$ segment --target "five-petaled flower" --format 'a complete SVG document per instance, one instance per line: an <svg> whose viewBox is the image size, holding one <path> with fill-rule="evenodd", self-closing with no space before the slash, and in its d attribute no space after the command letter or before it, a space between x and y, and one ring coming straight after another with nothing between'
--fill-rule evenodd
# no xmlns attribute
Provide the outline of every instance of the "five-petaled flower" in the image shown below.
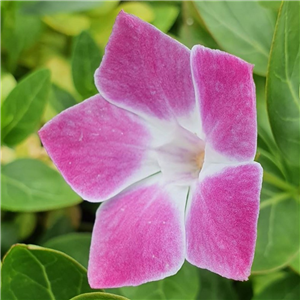
<svg viewBox="0 0 300 300"><path fill-rule="evenodd" d="M262 173L260 165L253 161L256 150L256 123L255 88L252 77L253 66L232 55L198 45L193 47L191 51L181 44L150 25L131 15L121 12L117 18L101 64L95 74L95 83L100 93L61 113L43 127L39 133L45 148L69 185L86 200L93 202L105 201L98 210L93 231L88 270L89 284L94 288L105 288L140 284L175 274L181 267L185 259L198 267L208 269L225 277L245 281L249 276L254 254Z"/></svg>

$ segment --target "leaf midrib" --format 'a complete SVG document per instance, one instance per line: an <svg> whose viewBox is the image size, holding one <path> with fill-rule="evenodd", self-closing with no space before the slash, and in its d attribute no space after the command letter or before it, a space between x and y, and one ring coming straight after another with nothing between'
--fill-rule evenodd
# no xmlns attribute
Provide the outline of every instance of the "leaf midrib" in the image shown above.
<svg viewBox="0 0 300 300"><path fill-rule="evenodd" d="M3 140L22 119L25 116L29 109L36 97L40 92L41 91L45 81L46 81L48 76L46 78L46 75L42 81L41 80L38 89L37 88L36 93L34 93L32 97L29 98L29 100L28 104L24 106L24 107L17 116L18 117L13 118L12 122L6 126L7 130L3 138ZM24 82L23 83L24 85Z"/></svg>
<svg viewBox="0 0 300 300"><path fill-rule="evenodd" d="M261 46L252 40L250 40L246 39L243 35L241 35L227 24L223 22L211 13L206 8L206 13L212 17L215 20L225 27L235 35L248 44L258 51L258 52L262 54L268 59L269 54L268 53L265 49L260 47Z"/></svg>

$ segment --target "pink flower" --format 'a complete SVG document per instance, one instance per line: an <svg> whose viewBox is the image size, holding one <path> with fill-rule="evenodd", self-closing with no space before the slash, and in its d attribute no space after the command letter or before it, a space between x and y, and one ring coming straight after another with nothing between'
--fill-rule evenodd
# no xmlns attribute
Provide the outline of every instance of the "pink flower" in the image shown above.
<svg viewBox="0 0 300 300"><path fill-rule="evenodd" d="M197 45L190 50L150 25L131 15L121 12L117 18L102 62L95 74L95 82L100 93L58 115L41 129L39 133L45 148L65 179L76 192L86 200L93 202L105 201L98 210L93 232L88 271L89 284L94 288L104 288L137 285L175 274L181 267L185 259L198 267L208 269L225 277L237 280L248 280L254 254L262 172L260 165L253 161L256 150L256 125L255 88L252 77L253 66L242 60L229 54Z"/></svg>

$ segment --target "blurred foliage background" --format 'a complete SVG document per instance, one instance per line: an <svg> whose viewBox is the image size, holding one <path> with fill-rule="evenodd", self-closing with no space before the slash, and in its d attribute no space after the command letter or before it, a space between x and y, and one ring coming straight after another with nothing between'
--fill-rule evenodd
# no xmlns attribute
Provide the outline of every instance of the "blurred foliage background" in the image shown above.
<svg viewBox="0 0 300 300"><path fill-rule="evenodd" d="M121 9L150 23L189 47L198 44L232 53L255 65L254 72L257 96L258 132L258 147L256 159L264 167L264 176L256 251L250 280L246 282L235 282L187 264L174 276L161 281L150 283L137 287L123 288L106 291L132 299L196 299L241 300L299 299L300 282L299 199L299 110L299 1L243 1L239 2L181 1L80 1L76 2L36 1L29 2L1 1L1 165L1 253L5 258L2 263L2 300L19 299L43 300L50 299L124 299L116 296L99 293L87 294L92 292L87 283L86 274L89 246L95 213L98 205L82 201L66 184L49 159L38 138L37 131L46 122L63 110L97 93L93 80L93 73L99 65L116 16ZM12 247L16 243L26 244ZM26 246L32 244L44 247Z"/></svg>

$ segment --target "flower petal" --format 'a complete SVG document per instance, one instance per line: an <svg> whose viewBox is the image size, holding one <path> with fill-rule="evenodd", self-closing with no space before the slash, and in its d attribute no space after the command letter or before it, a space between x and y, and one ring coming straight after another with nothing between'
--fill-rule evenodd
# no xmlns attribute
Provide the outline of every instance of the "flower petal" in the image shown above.
<svg viewBox="0 0 300 300"><path fill-rule="evenodd" d="M187 260L198 267L210 270L224 277L237 280L246 280L250 274L251 267L253 259L256 237L256 231L259 208L259 199L262 177L262 169L258 163L252 163L235 166L229 166L211 165L205 168L200 174L200 180L192 192L186 219L187 253Z"/></svg>
<svg viewBox="0 0 300 300"><path fill-rule="evenodd" d="M164 186L158 180L161 176L155 175L123 192L115 197L102 204L98 210L92 236L88 273L89 284L93 288L107 288L125 286L135 286L149 281L158 280L174 274L178 271L184 262L185 256L184 211L187 188Z"/></svg>
<svg viewBox="0 0 300 300"><path fill-rule="evenodd" d="M240 161L253 160L256 150L256 127L255 88L252 76L252 72L253 66L242 60L230 54L217 50L213 50L200 46L194 46L191 53L191 64L197 102L199 106L203 131L206 136L206 140L208 148L206 151L206 160L213 162L230 160L235 161ZM214 151L221 155L218 159Z"/></svg>
<svg viewBox="0 0 300 300"><path fill-rule="evenodd" d="M66 110L47 123L39 132L40 137L49 155L65 179L76 192L86 200L94 202L102 201L116 194L130 185L158 171L159 167L152 157L152 153L149 149L152 137L150 130L140 118L133 114L110 104L99 95L97 95L73 107Z"/></svg>
<svg viewBox="0 0 300 300"><path fill-rule="evenodd" d="M184 122L183 126L188 126L193 123L187 122L193 113L196 113L195 106L195 98L190 67L190 50L175 40L164 34L153 26L141 20L134 16L121 11L117 18L101 64L95 75L95 82L100 92L108 101L121 107L136 113L146 118L155 117L159 119L168 120L178 118L180 122Z"/></svg>

